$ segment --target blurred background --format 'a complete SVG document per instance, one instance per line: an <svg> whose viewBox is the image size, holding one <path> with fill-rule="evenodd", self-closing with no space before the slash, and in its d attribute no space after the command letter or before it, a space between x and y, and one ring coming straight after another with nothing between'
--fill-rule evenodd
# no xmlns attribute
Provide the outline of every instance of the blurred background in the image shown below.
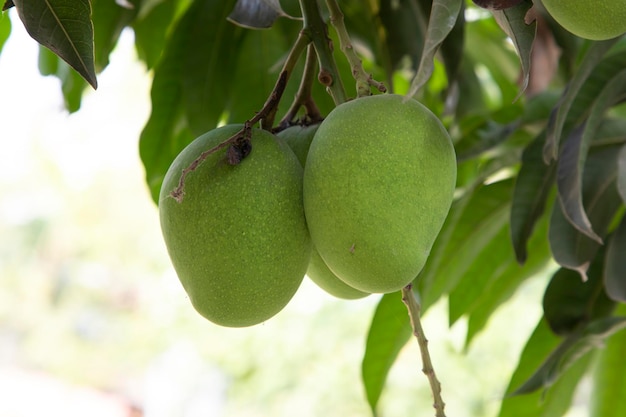
<svg viewBox="0 0 626 417"><path fill-rule="evenodd" d="M64 109L58 79L39 76L37 69L37 46L13 15L13 31L0 57L0 316L0 416L192 417L371 416L360 380L360 367L368 326L379 295L351 302L332 298L306 280L293 300L281 313L264 324L244 329L223 329L201 318L192 308L170 264L160 233L157 209L149 197L138 153L138 137L149 113L149 75L135 58L131 31L124 33L107 69L99 76L99 89L86 94L80 112L70 115ZM486 329L465 352L463 319L448 329L445 299L427 312L424 323L449 416L494 416L524 343L540 316L540 301L547 277L541 276L527 282L510 303L499 310ZM408 343L392 370L380 404L381 416L433 416L428 381L422 373L417 343ZM577 401L586 401L584 382ZM584 415L575 406L567 417Z"/></svg>

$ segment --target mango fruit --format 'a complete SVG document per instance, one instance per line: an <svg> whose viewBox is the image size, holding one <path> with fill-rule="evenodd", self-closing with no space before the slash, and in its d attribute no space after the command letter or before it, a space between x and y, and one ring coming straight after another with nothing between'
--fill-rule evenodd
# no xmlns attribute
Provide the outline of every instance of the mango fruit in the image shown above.
<svg viewBox="0 0 626 417"><path fill-rule="evenodd" d="M267 131L252 129L250 153L236 165L228 164L227 148L211 154L184 178L184 193L180 202L172 196L172 191L177 189L182 172L203 152L226 140L241 129L241 125L229 125L211 131L197 138L180 153L171 165L164 179L159 198L160 223L167 249L177 274L194 307L202 316L219 325L231 327L243 327L260 323L279 313L291 299L300 285L307 269L311 253L311 243L304 216L302 190L303 170L295 155L284 142Z"/></svg>
<svg viewBox="0 0 626 417"><path fill-rule="evenodd" d="M311 143L304 170L304 207L308 226L314 246L325 263L336 276L350 286L364 292L385 293L396 291L409 284L421 271L450 209L456 182L456 157L450 136L439 119L420 102L397 95L387 94L359 98L337 106L320 125Z"/></svg>

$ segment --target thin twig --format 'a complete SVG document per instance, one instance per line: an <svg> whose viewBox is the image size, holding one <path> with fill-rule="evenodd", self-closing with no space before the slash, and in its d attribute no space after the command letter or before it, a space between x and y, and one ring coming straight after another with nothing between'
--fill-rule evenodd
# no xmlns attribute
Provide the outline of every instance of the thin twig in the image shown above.
<svg viewBox="0 0 626 417"><path fill-rule="evenodd" d="M357 96L360 97L371 95L371 87L375 87L380 92L386 92L387 90L383 83L374 80L372 75L366 73L362 65L362 61L358 56L353 46L344 22L344 16L338 4L337 0L325 0L330 13L330 22L335 29L339 38L340 44L340 48L348 60L354 78L356 82Z"/></svg>
<svg viewBox="0 0 626 417"><path fill-rule="evenodd" d="M422 361L422 372L427 376L431 389L434 401L433 407L436 409L436 417L445 417L444 408L445 404L441 396L441 385L437 378L433 367L428 348L428 342L421 324L420 317L420 306L415 295L412 290L412 283L402 289L402 300L407 307L414 335L416 337L420 350Z"/></svg>

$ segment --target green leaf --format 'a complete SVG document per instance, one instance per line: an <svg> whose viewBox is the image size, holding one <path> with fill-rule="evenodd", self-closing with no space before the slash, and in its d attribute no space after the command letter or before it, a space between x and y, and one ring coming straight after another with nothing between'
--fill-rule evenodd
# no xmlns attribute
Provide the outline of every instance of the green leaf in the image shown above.
<svg viewBox="0 0 626 417"><path fill-rule="evenodd" d="M623 202L626 204L626 145L623 145L619 152L618 161L618 177L617 182L618 190Z"/></svg>
<svg viewBox="0 0 626 417"><path fill-rule="evenodd" d="M598 352L597 358L593 372L593 388L591 396L591 407L590 416L595 417L618 416L626 415L626 372L624 372L624 352L626 352L626 332L620 332L607 339L605 348ZM626 306L622 305L617 312L620 314L626 314Z"/></svg>
<svg viewBox="0 0 626 417"><path fill-rule="evenodd" d="M368 402L374 414L388 374L401 349L410 339L412 332L409 318L406 307L401 300L400 291L389 294L385 294L380 300L371 323L367 338L365 353L362 363L362 380L364 384Z"/></svg>
<svg viewBox="0 0 626 417"><path fill-rule="evenodd" d="M594 102L587 120L583 125L575 129L564 144L560 153L557 168L557 188L562 207L565 215L575 228L599 243L602 243L602 239L593 229L583 206L582 189L582 180L584 166L590 144L597 132L602 121L603 116L607 109L626 97L626 70L623 70L613 77L598 94L597 98Z"/></svg>
<svg viewBox="0 0 626 417"><path fill-rule="evenodd" d="M556 271L544 293L543 303L544 316L552 331L558 335L567 335L573 333L581 326L593 319L605 316L611 313L616 305L606 295L603 283L603 267L604 253L602 252L597 255L588 272L588 281L582 281L579 275L574 271L563 268Z"/></svg>
<svg viewBox="0 0 626 417"><path fill-rule="evenodd" d="M449 307L449 319L451 324L461 316L466 314L469 318L466 345L470 343L472 338L483 328L491 314L514 293L515 289L526 280L545 268L551 257L547 240L547 216L544 216L538 224L536 232L529 242L533 250L525 265L520 265L515 258L514 252L509 240L509 228L506 224L501 230L474 260L472 264L456 286L450 293L448 301Z"/></svg>
<svg viewBox="0 0 626 417"><path fill-rule="evenodd" d="M11 21L8 16L8 14L2 13L0 16L0 54L6 41L9 37L11 30Z"/></svg>
<svg viewBox="0 0 626 417"><path fill-rule="evenodd" d="M145 62L147 68L150 69L154 67L160 58L165 47L167 39L167 34L176 20L176 12L177 4L173 1L163 1L151 7L146 13L143 5L137 18L132 24L135 36L135 43L138 55L141 60Z"/></svg>
<svg viewBox="0 0 626 417"><path fill-rule="evenodd" d="M18 14L30 36L42 45L48 48L74 68L93 88L97 88L97 82L94 63L94 31L91 19L91 8L89 0L56 0L38 1L14 0Z"/></svg>
<svg viewBox="0 0 626 417"><path fill-rule="evenodd" d="M117 2L109 0L91 0L94 31L95 55L95 66L97 73L103 70L109 65L109 56L116 44L123 29L133 20L137 13L139 6L139 0L133 0L130 4L135 6L131 9L120 6Z"/></svg>
<svg viewBox="0 0 626 417"><path fill-rule="evenodd" d="M440 296L453 289L469 269L476 258L500 231L508 220L508 212L510 208L510 198L512 190L512 180L505 180L480 187L474 192L454 202L442 229L436 241L423 271L418 275L417 280L422 298L422 307L424 311L431 305L438 300Z"/></svg>
<svg viewBox="0 0 626 417"><path fill-rule="evenodd" d="M609 70L602 70L598 73L596 68L602 58L612 46L616 43L617 39L610 40L592 43L584 57L581 63L564 92L560 103L553 113L549 123L544 151L544 162L549 163L552 159L556 160L558 155L561 136L567 120L573 118L570 111L581 90L594 69L597 77L602 76L604 72ZM583 103L582 107L586 107Z"/></svg>
<svg viewBox="0 0 626 417"><path fill-rule="evenodd" d="M197 1L178 22L169 39L163 56L155 69L151 92L152 111L147 123L141 133L139 146L140 154L146 173L146 178L153 200L158 204L158 197L162 181L171 163L178 154L195 136L187 129L183 116L183 80L185 73L184 56L197 40L193 39L189 30L190 23L196 18L197 10L202 1Z"/></svg>
<svg viewBox="0 0 626 417"><path fill-rule="evenodd" d="M83 92L88 85L81 76L65 62L47 48L40 46L39 51L38 64L41 75L55 75L61 82L61 87L66 109L71 113L78 111L81 105Z"/></svg>
<svg viewBox="0 0 626 417"><path fill-rule="evenodd" d="M563 376L553 384L549 390L534 392L530 394L513 396L509 395L503 399L498 417L559 417L565 414L570 407L577 385L589 366L591 357L588 355L565 370ZM559 340L550 330L546 322L542 319L538 324L525 346L516 369L511 379L506 392L510 392L531 376L534 370L540 367L545 358L558 345Z"/></svg>
<svg viewBox="0 0 626 417"><path fill-rule="evenodd" d="M606 287L606 291L609 297L614 300L622 303L626 303L626 262L625 258L626 250L626 215L621 220L620 224L612 235L609 241L605 260L604 271L604 282Z"/></svg>
<svg viewBox="0 0 626 417"><path fill-rule="evenodd" d="M522 69L522 84L519 92L515 100L519 98L527 88L529 82L531 65L531 53L536 31L536 20L528 25L525 20L528 11L533 7L533 3L529 1L524 1L513 7L500 10L494 10L493 13L495 19L503 30L509 37L514 45L519 57Z"/></svg>
<svg viewBox="0 0 626 417"><path fill-rule="evenodd" d="M583 199L585 210L594 229L600 237L604 237L621 202L616 186L617 158L618 146L607 146L595 150L589 154L585 167L585 174L583 180ZM573 227L564 215L560 204L556 204L553 208L549 238L551 248L555 261L566 268L578 271L583 279L586 279L586 272L600 245L596 242Z"/></svg>
<svg viewBox="0 0 626 417"><path fill-rule="evenodd" d="M412 97L417 95L430 78L434 70L434 59L439 47L455 26L464 0L434 0L432 6L424 45L417 73L412 81L411 86L407 95Z"/></svg>
<svg viewBox="0 0 626 417"><path fill-rule="evenodd" d="M190 130L197 136L216 127L224 111L225 105L228 99L229 89L236 81L232 76L240 49L243 36L249 32L235 25L226 19L232 8L235 0L221 1L214 1L196 0L190 9L193 15L187 22L186 28L190 44L183 49L182 57L185 75L182 79L184 108Z"/></svg>
<svg viewBox="0 0 626 417"><path fill-rule="evenodd" d="M511 395L517 395L529 393L543 388L547 388L553 385L557 379L564 377L565 372L588 353L592 350L603 346L606 339L620 330L626 327L626 317L621 316L619 317L605 317L588 323L583 329L569 335L552 351L545 361L521 386L511 393Z"/></svg>
<svg viewBox="0 0 626 417"><path fill-rule="evenodd" d="M535 224L544 212L547 200L555 178L556 167L554 163L547 165L543 163L542 152L545 135L545 130L529 144L522 154L522 165L515 182L510 218L511 238L517 261L522 264L527 260L527 243L533 231Z"/></svg>
<svg viewBox="0 0 626 417"><path fill-rule="evenodd" d="M237 0L234 8L228 17L228 20L243 27L255 29L259 29L270 28L279 17L289 17L282 9L278 0Z"/></svg>

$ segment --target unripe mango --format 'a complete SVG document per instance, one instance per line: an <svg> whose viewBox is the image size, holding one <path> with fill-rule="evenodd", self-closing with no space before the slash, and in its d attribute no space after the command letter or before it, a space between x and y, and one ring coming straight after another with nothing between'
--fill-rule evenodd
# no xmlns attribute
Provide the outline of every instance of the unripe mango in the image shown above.
<svg viewBox="0 0 626 417"><path fill-rule="evenodd" d="M371 294L358 290L350 286L338 278L327 266L315 248L313 249L306 275L319 287L329 294L338 298L347 299L349 300L362 298Z"/></svg>
<svg viewBox="0 0 626 417"><path fill-rule="evenodd" d="M304 206L308 225L315 248L333 273L349 285L361 291L385 293L399 290L411 282L422 269L450 208L456 183L456 158L450 136L438 118L419 102L396 95L377 95L354 100L337 106L322 123L316 133L309 150L304 173Z"/></svg>
<svg viewBox="0 0 626 417"><path fill-rule="evenodd" d="M302 125L297 125L291 126L281 131L277 135L278 137L285 141L297 157L303 167L304 167L311 142L319 126L319 123L306 126Z"/></svg>
<svg viewBox="0 0 626 417"><path fill-rule="evenodd" d="M213 130L199 137L180 153L167 172L160 193L159 208L162 231L175 270L195 309L203 316L216 324L232 327L250 326L265 321L280 311L291 299L302 281L310 258L311 244L305 221L302 199L302 168L294 154L285 143L266 131L253 129L251 137L251 153L235 166L227 162L226 150L221 150L208 156L197 168L185 177L183 200L179 202L170 195L178 186L181 174L200 154L226 140L243 127L232 125Z"/></svg>

